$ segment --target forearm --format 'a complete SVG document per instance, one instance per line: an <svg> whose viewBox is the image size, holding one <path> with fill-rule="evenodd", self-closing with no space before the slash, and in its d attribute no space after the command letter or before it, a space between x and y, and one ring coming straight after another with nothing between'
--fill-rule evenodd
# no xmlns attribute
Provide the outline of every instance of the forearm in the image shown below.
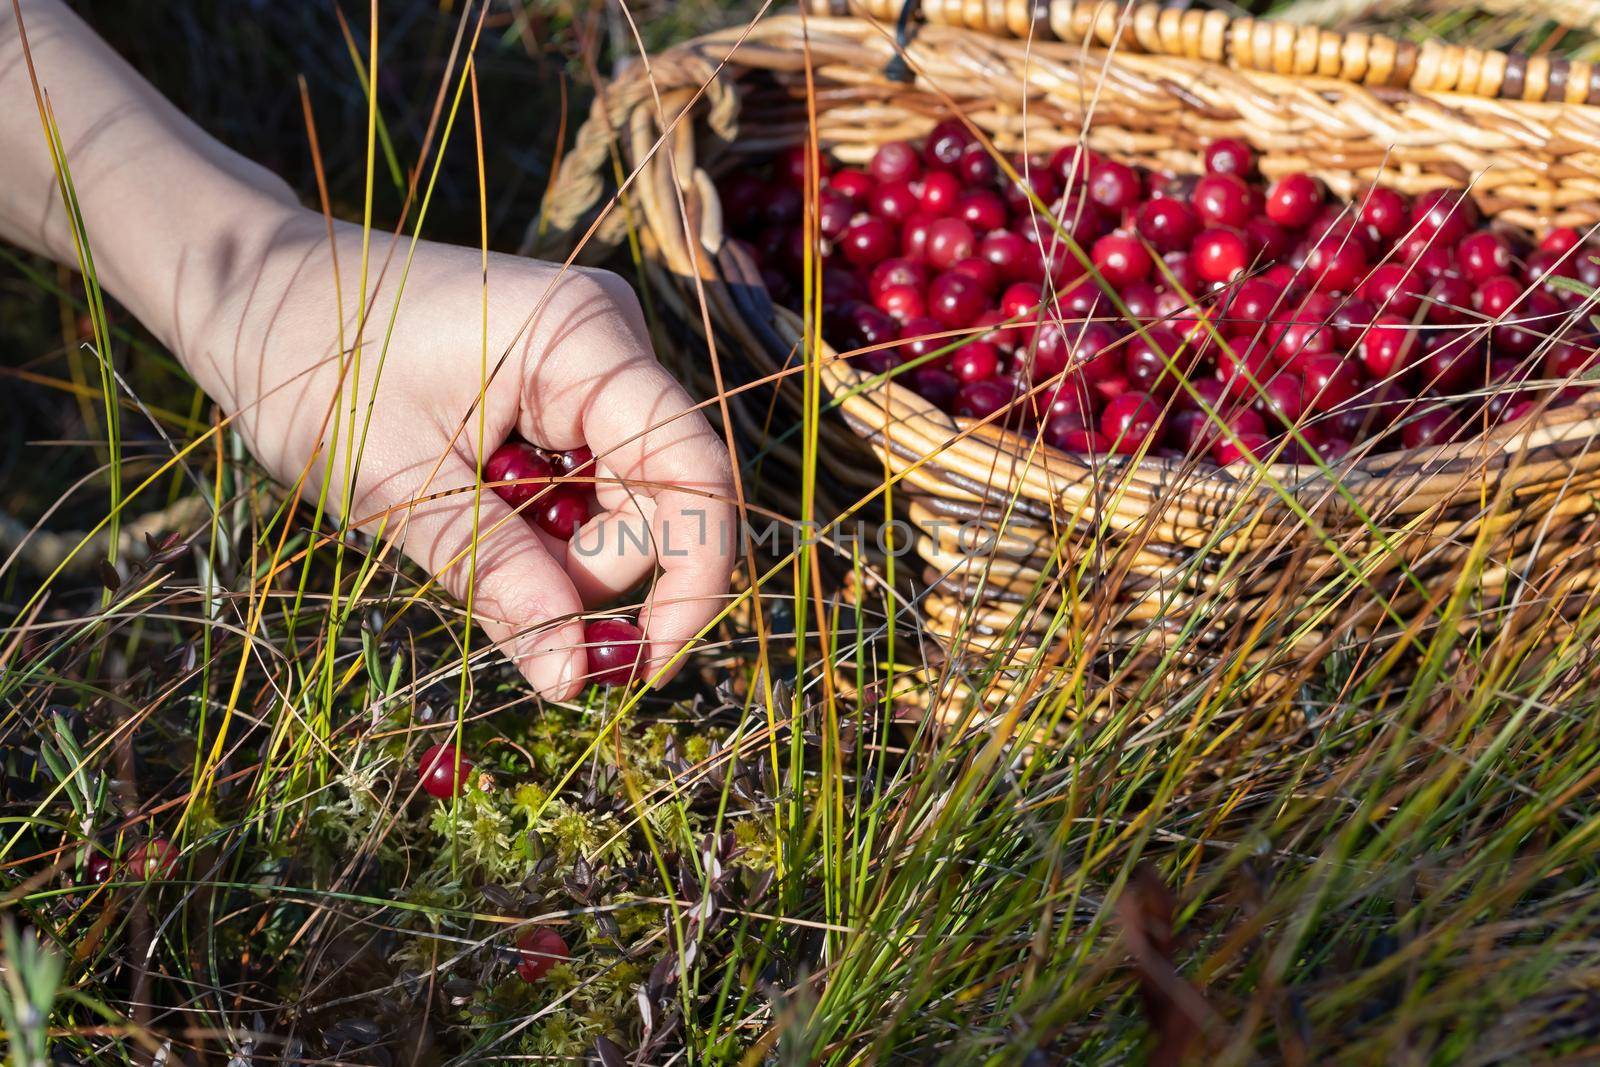
<svg viewBox="0 0 1600 1067"><path fill-rule="evenodd" d="M219 144L162 97L58 0L22 0L20 7L33 69L56 126L97 272L104 287L183 358L209 328L207 321L231 287L244 283L270 243L277 221L298 207L292 191L278 177ZM0 171L0 237L76 268L78 255L12 5L0 0Z"/></svg>

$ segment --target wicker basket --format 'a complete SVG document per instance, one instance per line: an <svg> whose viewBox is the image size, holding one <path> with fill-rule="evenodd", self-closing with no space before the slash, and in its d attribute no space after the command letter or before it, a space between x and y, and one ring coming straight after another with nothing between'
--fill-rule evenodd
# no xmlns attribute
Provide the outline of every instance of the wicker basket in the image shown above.
<svg viewBox="0 0 1600 1067"><path fill-rule="evenodd" d="M814 374L839 414L824 427L822 490L834 507L859 507L891 483L897 510L920 528L922 622L952 649L1043 650L1062 669L1137 680L1152 663L1238 664L1268 682L1298 682L1341 647L1428 626L1472 553L1488 558L1467 622L1487 627L1577 606L1600 585L1595 489L1600 488L1600 405L1588 398L1442 449L1354 457L1332 475L1314 468L1222 469L1163 459L1091 460L1055 452L989 421L952 418L900 385L876 384L825 346L805 345L806 322L770 301L751 262L724 235L712 176L802 140L812 119L821 146L847 160L864 161L881 141L918 137L956 108L1003 151L1047 152L1082 136L1093 149L1124 161L1177 172L1198 172L1200 146L1225 135L1254 145L1265 176L1309 170L1346 198L1371 182L1411 192L1469 186L1483 211L1512 226L1591 225L1600 220L1600 67L1164 8L1066 0L939 0L922 4L919 23L899 19L901 0L845 6L836 1L695 40L653 59L606 89L563 167L548 205L544 254L582 241L591 257L637 225L655 295L692 343L671 345L687 374L708 387L702 301L742 439L765 454L767 484L793 500L792 449L780 438L803 405L802 367ZM618 168L633 175L621 209L609 195ZM990 550L974 554L962 546L991 535Z"/></svg>

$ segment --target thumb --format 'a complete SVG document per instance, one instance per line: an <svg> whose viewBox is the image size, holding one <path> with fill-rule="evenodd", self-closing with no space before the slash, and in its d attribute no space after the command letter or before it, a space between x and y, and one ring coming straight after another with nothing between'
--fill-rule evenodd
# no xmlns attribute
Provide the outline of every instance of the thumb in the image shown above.
<svg viewBox="0 0 1600 1067"><path fill-rule="evenodd" d="M402 550L436 577L445 588L470 607L475 620L542 696L551 700L571 699L580 689L588 667L583 649L582 601L571 580L525 518L489 489L475 490L476 471L463 460L454 457L446 461L433 483L458 489L433 493L403 511L408 517L399 539Z"/></svg>

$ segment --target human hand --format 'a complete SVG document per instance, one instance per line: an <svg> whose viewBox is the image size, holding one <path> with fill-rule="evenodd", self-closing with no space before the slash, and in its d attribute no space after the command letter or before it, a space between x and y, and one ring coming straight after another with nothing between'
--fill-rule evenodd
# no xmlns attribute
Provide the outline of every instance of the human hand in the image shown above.
<svg viewBox="0 0 1600 1067"><path fill-rule="evenodd" d="M325 219L293 207L250 226L214 309L192 315L175 340L181 358L241 428L256 457L285 484L327 485L330 507L396 544L472 608L476 620L543 695L563 700L581 688L586 670L580 612L607 603L660 569L640 620L648 642L648 674L657 672L721 609L732 567L733 488L727 451L681 387L653 357L643 317L633 291L618 276L493 254L457 247L420 242L406 270L406 241L386 265L388 237L373 237L365 323L359 308L361 232L337 223L331 241ZM597 457L596 488L602 511L569 543L544 534L491 491L473 492L484 459L513 434L552 450L588 446ZM344 308L335 295L335 259Z"/></svg>

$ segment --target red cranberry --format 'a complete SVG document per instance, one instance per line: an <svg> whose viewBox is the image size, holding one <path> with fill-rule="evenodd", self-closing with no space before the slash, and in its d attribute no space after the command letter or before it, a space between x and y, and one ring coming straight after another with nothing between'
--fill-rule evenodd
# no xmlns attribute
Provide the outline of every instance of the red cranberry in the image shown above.
<svg viewBox="0 0 1600 1067"><path fill-rule="evenodd" d="M902 224L916 214L922 206L920 199L907 181L881 183L869 196L869 210L879 218L891 223Z"/></svg>
<svg viewBox="0 0 1600 1067"><path fill-rule="evenodd" d="M881 310L902 323L917 318L924 317L927 313L923 290L917 287L906 285L888 286L880 292L874 303Z"/></svg>
<svg viewBox="0 0 1600 1067"><path fill-rule="evenodd" d="M999 167L987 147L980 143L974 141L963 150L958 160L956 173L968 187L992 186L999 177Z"/></svg>
<svg viewBox="0 0 1600 1067"><path fill-rule="evenodd" d="M1159 317L1158 306L1159 294L1156 288L1147 282L1139 281L1121 287L1121 296L1128 315L1135 319L1143 321L1153 321Z"/></svg>
<svg viewBox="0 0 1600 1067"><path fill-rule="evenodd" d="M1477 221L1478 213L1475 205L1464 191L1438 188L1421 194L1413 204L1411 216L1412 228L1418 235L1448 247L1453 246Z"/></svg>
<svg viewBox="0 0 1600 1067"><path fill-rule="evenodd" d="M1491 231L1478 231L1464 236L1456 246L1456 260L1465 278L1476 285L1495 276L1508 273L1512 263L1511 249L1503 237Z"/></svg>
<svg viewBox="0 0 1600 1067"><path fill-rule="evenodd" d="M862 299L865 295L865 286L857 273L844 267L830 266L824 269L822 280L823 296L823 304L825 311L831 315L851 302Z"/></svg>
<svg viewBox="0 0 1600 1067"><path fill-rule="evenodd" d="M1252 217L1248 188L1242 179L1233 173L1208 174L1197 183L1194 193L1193 204L1202 222L1210 226L1243 227Z"/></svg>
<svg viewBox="0 0 1600 1067"><path fill-rule="evenodd" d="M1276 223L1263 217L1254 216L1244 225L1244 234L1253 258L1260 260L1276 260L1287 254L1291 245L1291 240L1287 232Z"/></svg>
<svg viewBox="0 0 1600 1067"><path fill-rule="evenodd" d="M1385 314L1375 319L1359 343L1360 355L1369 375L1377 379L1385 379L1406 372L1413 358L1413 351L1420 347L1420 341L1408 318Z"/></svg>
<svg viewBox="0 0 1600 1067"><path fill-rule="evenodd" d="M1293 425L1297 423L1304 412L1305 403L1303 382L1298 376L1291 373L1282 373L1273 377L1264 384L1260 403L1263 409L1284 424Z"/></svg>
<svg viewBox="0 0 1600 1067"><path fill-rule="evenodd" d="M1435 325L1455 325L1467 321L1474 291L1472 283L1457 275L1445 275L1433 282L1427 298L1427 321Z"/></svg>
<svg viewBox="0 0 1600 1067"><path fill-rule="evenodd" d="M997 230L986 235L979 243L978 254L994 266L1003 278L1013 280L1023 279L1028 273L1028 255L1030 247L1026 240L1018 234L1003 230Z"/></svg>
<svg viewBox="0 0 1600 1067"><path fill-rule="evenodd" d="M941 409L949 411L954 403L962 383L951 372L932 365L922 365L911 370L907 379L912 389Z"/></svg>
<svg viewBox="0 0 1600 1067"><path fill-rule="evenodd" d="M976 283L986 298L992 295L999 289L1001 278L999 271L989 262L979 256L973 256L959 261L950 268L950 273L966 276Z"/></svg>
<svg viewBox="0 0 1600 1067"><path fill-rule="evenodd" d="M1161 326L1151 326L1141 334L1131 336L1123 356L1126 376L1135 389L1151 394L1170 389L1175 385L1178 373L1186 376L1193 357L1185 357L1183 341L1173 329Z"/></svg>
<svg viewBox="0 0 1600 1067"><path fill-rule="evenodd" d="M1161 416L1161 406L1145 392L1125 392L1109 401L1102 412L1099 429L1112 443L1115 450L1124 454L1133 454L1154 433Z"/></svg>
<svg viewBox="0 0 1600 1067"><path fill-rule="evenodd" d="M938 171L926 175L923 180L920 202L922 212L936 217L953 214L964 191L960 179L953 173Z"/></svg>
<svg viewBox="0 0 1600 1067"><path fill-rule="evenodd" d="M516 941L519 957L517 972L524 982L533 983L539 981L555 966L571 958L569 946L556 930L547 926L538 926L522 934Z"/></svg>
<svg viewBox="0 0 1600 1067"><path fill-rule="evenodd" d="M876 183L875 179L864 171L852 169L842 169L834 173L828 180L828 187L845 197L858 207L865 207L868 198Z"/></svg>
<svg viewBox="0 0 1600 1067"><path fill-rule="evenodd" d="M134 879L147 880L168 877L175 871L179 861L179 849L165 838L155 837L141 843L132 850L128 858L127 867L129 876Z"/></svg>
<svg viewBox="0 0 1600 1067"><path fill-rule="evenodd" d="M847 336L859 347L869 348L882 345L899 337L900 325L891 317L871 305L859 302L848 307L842 316Z"/></svg>
<svg viewBox="0 0 1600 1067"><path fill-rule="evenodd" d="M1220 138L1211 142L1207 147L1204 154L1205 169L1210 174L1228 174L1242 177L1250 173L1254 165L1254 154L1250 147L1241 140L1232 138Z"/></svg>
<svg viewBox="0 0 1600 1067"><path fill-rule="evenodd" d="M1508 276L1501 275L1489 278L1479 283L1471 298L1473 308L1485 318L1493 320L1503 318L1522 296L1523 288L1516 280Z"/></svg>
<svg viewBox="0 0 1600 1067"><path fill-rule="evenodd" d="M1543 372L1545 377L1563 381L1584 375L1595 367L1600 360L1600 353L1590 346L1564 340L1554 343L1546 352L1543 359Z"/></svg>
<svg viewBox="0 0 1600 1067"><path fill-rule="evenodd" d="M1582 294L1571 292L1551 282L1556 278L1576 279L1576 264L1571 256L1541 248L1530 255L1526 260L1524 276L1529 283L1537 286L1546 293L1559 299L1570 295L1582 300Z"/></svg>
<svg viewBox="0 0 1600 1067"><path fill-rule="evenodd" d="M952 171L956 168L965 149L974 143L974 136L959 119L946 119L936 125L925 140L922 155L924 164L931 169Z"/></svg>
<svg viewBox="0 0 1600 1067"><path fill-rule="evenodd" d="M984 291L977 281L965 274L950 271L936 277L929 287L927 302L928 314L944 326L953 329L966 327L972 324L984 308L985 298Z"/></svg>
<svg viewBox="0 0 1600 1067"><path fill-rule="evenodd" d="M1041 305L1042 291L1039 285L1029 282L1019 282L1011 285L1001 295L999 307L1002 314L1009 320L1033 318Z"/></svg>
<svg viewBox="0 0 1600 1067"><path fill-rule="evenodd" d="M1407 449L1419 449L1449 443L1460 429L1455 414L1445 408L1433 408L1410 417L1401 427L1402 442Z"/></svg>
<svg viewBox="0 0 1600 1067"><path fill-rule="evenodd" d="M771 225L787 227L797 223L801 218L805 204L805 195L798 187L780 184L767 187L761 208L764 221Z"/></svg>
<svg viewBox="0 0 1600 1067"><path fill-rule="evenodd" d="M460 757L454 744L440 743L427 748L422 755L419 765L419 773L424 791L437 798L448 798L459 795L466 787L473 763Z"/></svg>
<svg viewBox="0 0 1600 1067"><path fill-rule="evenodd" d="M553 453L551 459L558 474L565 477L580 474L592 476L594 457L592 451L583 445L574 449Z"/></svg>
<svg viewBox="0 0 1600 1067"><path fill-rule="evenodd" d="M938 269L946 270L957 262L974 255L976 248L976 238L970 226L956 218L940 218L929 225L926 252L929 262Z"/></svg>
<svg viewBox="0 0 1600 1067"><path fill-rule="evenodd" d="M1215 352L1216 374L1231 395L1237 397L1256 397L1261 383L1271 377L1274 361L1272 350L1267 343L1250 334L1238 334L1228 338Z"/></svg>
<svg viewBox="0 0 1600 1067"><path fill-rule="evenodd" d="M974 341L966 344L951 357L950 370L962 384L995 377L999 369L999 351L994 345L981 341Z"/></svg>
<svg viewBox="0 0 1600 1067"><path fill-rule="evenodd" d="M954 213L977 232L984 233L999 230L1005 225L1008 215L1005 203L998 193L989 188L967 189L959 195Z"/></svg>
<svg viewBox="0 0 1600 1067"><path fill-rule="evenodd" d="M857 209L853 201L845 195L829 188L821 193L818 203L818 226L822 235L830 239L835 239L847 228Z"/></svg>
<svg viewBox="0 0 1600 1067"><path fill-rule="evenodd" d="M1244 271L1248 265L1248 249L1244 237L1234 230L1223 228L1213 228L1200 233L1191 248L1191 260L1197 274L1204 281L1218 283L1229 281Z"/></svg>
<svg viewBox="0 0 1600 1067"><path fill-rule="evenodd" d="M888 222L876 217L868 217L859 220L846 229L839 241L839 248L847 260L860 267L871 266L889 257L894 251L895 235L893 229Z"/></svg>
<svg viewBox="0 0 1600 1067"><path fill-rule="evenodd" d="M921 175L921 163L916 149L909 143L903 141L887 142L877 149L869 165L870 174L879 182L909 181Z"/></svg>
<svg viewBox="0 0 1600 1067"><path fill-rule="evenodd" d="M1264 463L1270 461L1270 440L1263 434L1237 432L1233 438L1226 437L1216 442L1212 449L1213 456L1217 464L1221 466L1244 465L1253 463Z"/></svg>
<svg viewBox="0 0 1600 1067"><path fill-rule="evenodd" d="M1096 430L1081 426L1073 426L1064 423L1058 426L1054 424L1047 427L1046 442L1053 447L1069 453L1100 455L1109 454L1112 449L1112 441Z"/></svg>
<svg viewBox="0 0 1600 1067"><path fill-rule="evenodd" d="M643 631L631 621L623 619L603 619L588 623L585 628L584 638L587 655L588 680L594 684L611 685L625 685L633 681L645 667L645 647Z"/></svg>
<svg viewBox="0 0 1600 1067"><path fill-rule="evenodd" d="M763 217L767 191L766 183L756 176L747 172L737 172L724 177L718 184L719 197L725 217L734 230L747 232L759 225Z"/></svg>
<svg viewBox="0 0 1600 1067"><path fill-rule="evenodd" d="M1016 398L1012 387L994 378L968 382L962 386L955 401L954 410L957 415L983 420L1010 407Z"/></svg>
<svg viewBox="0 0 1600 1067"><path fill-rule="evenodd" d="M1576 247L1581 242L1581 236L1577 230L1571 227L1559 227L1551 230L1540 239L1538 249L1558 255L1564 255Z"/></svg>
<svg viewBox="0 0 1600 1067"><path fill-rule="evenodd" d="M795 186L807 186L814 180L826 179L831 172L831 164L828 158L808 144L793 145L780 154L776 172Z"/></svg>
<svg viewBox="0 0 1600 1067"><path fill-rule="evenodd" d="M1158 268L1158 275L1166 286L1181 294L1194 294L1200 288L1201 280L1190 255L1187 251L1168 253L1161 258L1165 268Z"/></svg>
<svg viewBox="0 0 1600 1067"><path fill-rule="evenodd" d="M1135 228L1159 253L1187 252L1201 225L1197 213L1187 202L1169 198L1160 198L1145 202L1138 209L1135 219Z"/></svg>
<svg viewBox="0 0 1600 1067"><path fill-rule="evenodd" d="M562 540L571 540L590 516L590 508L585 494L572 487L563 487L547 493L532 506L533 517L540 528L555 538Z"/></svg>
<svg viewBox="0 0 1600 1067"><path fill-rule="evenodd" d="M89 880L92 884L103 884L111 879L114 869L114 863L109 857L96 853L89 858L86 867L86 873Z"/></svg>
<svg viewBox="0 0 1600 1067"><path fill-rule="evenodd" d="M1321 211L1323 195L1322 183L1309 175L1297 172L1285 176L1273 184L1268 191L1266 202L1266 215L1275 222L1288 228L1301 228L1310 223Z"/></svg>
<svg viewBox="0 0 1600 1067"><path fill-rule="evenodd" d="M885 289L895 286L905 286L919 289L927 287L929 276L925 266L919 261L904 257L895 257L884 260L873 267L868 279L868 291L875 299Z"/></svg>
<svg viewBox="0 0 1600 1067"><path fill-rule="evenodd" d="M1119 288L1145 280L1152 268L1151 258L1142 244L1135 238L1127 234L1118 232L1103 237L1093 245L1092 260L1109 284Z"/></svg>
<svg viewBox="0 0 1600 1067"><path fill-rule="evenodd" d="M1337 344L1348 349L1356 347L1378 313L1370 302L1358 297L1352 297L1336 302L1329 314ZM1328 299L1321 294L1317 294L1320 299Z"/></svg>
<svg viewBox="0 0 1600 1067"><path fill-rule="evenodd" d="M521 507L546 490L554 471L549 461L531 445L520 441L510 441L496 449L485 464L483 476L485 481L512 483L494 486L494 492L511 507Z"/></svg>
<svg viewBox="0 0 1600 1067"><path fill-rule="evenodd" d="M1280 307L1283 302L1282 290L1259 278L1249 278L1244 280L1227 296L1223 316L1219 321L1231 323L1242 322L1253 326L1267 321Z"/></svg>
<svg viewBox="0 0 1600 1067"><path fill-rule="evenodd" d="M1361 387L1361 375L1354 363L1338 355L1312 356L1296 364L1302 369L1306 407L1311 410L1329 412L1343 406L1356 396Z"/></svg>
<svg viewBox="0 0 1600 1067"><path fill-rule="evenodd" d="M1391 262L1375 266L1359 285L1359 294L1375 305L1379 312L1411 320L1421 305L1425 290L1416 274L1406 266Z"/></svg>
<svg viewBox="0 0 1600 1067"><path fill-rule="evenodd" d="M920 261L925 259L928 236L937 219L918 212L901 226L901 235L900 250L903 257Z"/></svg>
<svg viewBox="0 0 1600 1067"><path fill-rule="evenodd" d="M905 342L900 348L908 360L920 360L930 356L951 344L951 338L942 336L946 331L944 325L937 320L930 318L922 318L909 321L901 328L899 336Z"/></svg>
<svg viewBox="0 0 1600 1067"><path fill-rule="evenodd" d="M1088 194L1090 200L1113 219L1118 219L1137 204L1142 191L1142 183L1137 172L1131 167L1114 160L1096 160L1091 167Z"/></svg>
<svg viewBox="0 0 1600 1067"><path fill-rule="evenodd" d="M1052 154L1047 165L1065 187L1076 187L1084 184L1095 166L1099 165L1102 161L1084 145L1074 142L1063 145Z"/></svg>
<svg viewBox="0 0 1600 1067"><path fill-rule="evenodd" d="M1366 191L1359 203L1358 220L1376 241L1391 242L1400 238L1409 228L1410 205L1405 197L1395 190L1383 187L1373 187Z"/></svg>
<svg viewBox="0 0 1600 1067"><path fill-rule="evenodd" d="M1423 381L1437 391L1447 392L1483 386L1487 367L1483 344L1477 335L1457 331L1430 339L1426 356L1420 371Z"/></svg>
<svg viewBox="0 0 1600 1067"><path fill-rule="evenodd" d="M1054 174L1043 167L1029 167L1019 172L1020 181L1007 183L1002 190L1002 194L1010 210L1021 218L1039 210L1041 205L1046 209L1060 196L1060 185Z"/></svg>
<svg viewBox="0 0 1600 1067"><path fill-rule="evenodd" d="M1353 240L1340 243L1326 242L1319 244L1311 250L1306 261L1306 268L1317 288L1334 293L1351 292L1356 288L1365 273L1367 264L1365 251L1361 245Z"/></svg>

